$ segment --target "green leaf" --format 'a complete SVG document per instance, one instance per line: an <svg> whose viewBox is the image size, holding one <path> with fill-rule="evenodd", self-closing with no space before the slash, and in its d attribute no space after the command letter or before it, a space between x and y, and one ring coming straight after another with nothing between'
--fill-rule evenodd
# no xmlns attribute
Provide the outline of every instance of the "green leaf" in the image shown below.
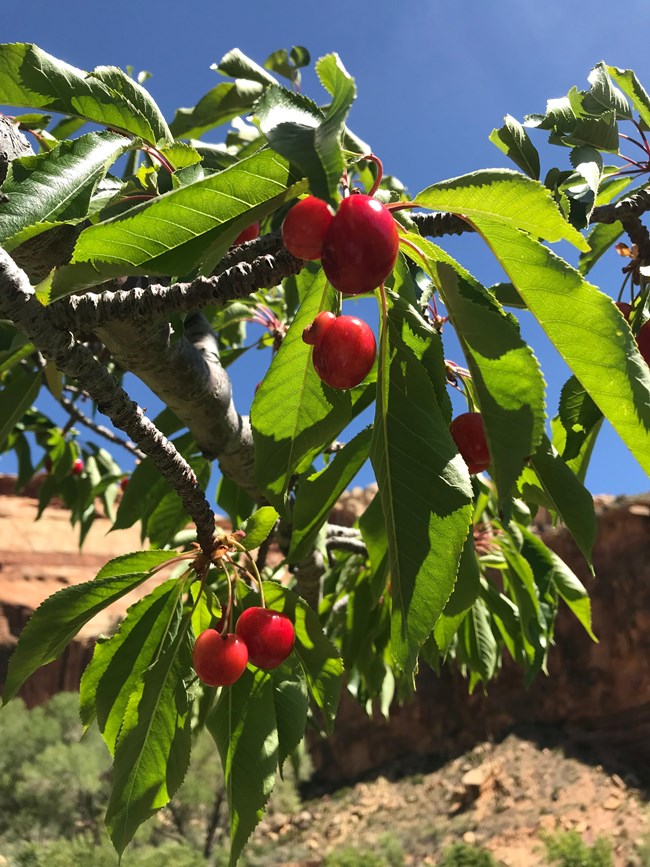
<svg viewBox="0 0 650 867"><path fill-rule="evenodd" d="M51 151L14 160L2 188L9 198L6 202L0 204L0 241L6 250L10 251L24 240L22 230L31 229L30 238L39 227L35 224L43 223L42 231L56 224L80 222L87 216L92 196L100 180L104 177L109 166L131 147L132 143L122 135L107 132L88 134L72 141L62 142Z"/></svg>
<svg viewBox="0 0 650 867"><path fill-rule="evenodd" d="M225 511L231 522L232 528L237 529L245 519L249 517L255 505L253 500L246 492L227 476L222 476L218 488L216 501L218 506Z"/></svg>
<svg viewBox="0 0 650 867"><path fill-rule="evenodd" d="M539 155L526 130L514 117L508 115L504 117L505 125L498 129L494 129L488 139L511 159L524 172L533 179L539 179L540 173L540 164Z"/></svg>
<svg viewBox="0 0 650 867"><path fill-rule="evenodd" d="M184 680L189 674L191 663L191 650L188 635L189 617L185 617L170 636L170 640L153 665L146 670L131 693L115 749L113 768L113 784L106 815L106 824L114 846L120 856L141 824L167 803L179 788L187 771L191 748L191 723L190 704ZM180 608L175 611L180 618Z"/></svg>
<svg viewBox="0 0 650 867"><path fill-rule="evenodd" d="M566 461L576 457L580 452L585 440L594 428L602 418L602 414L589 395L573 375L567 381L562 388L559 405L559 419L566 432L566 438L561 457Z"/></svg>
<svg viewBox="0 0 650 867"><path fill-rule="evenodd" d="M339 497L352 481L368 457L372 432L371 428L365 428L340 450L325 468L301 481L294 504L291 541L288 558L291 563L298 563L307 556L322 526L327 520L332 508Z"/></svg>
<svg viewBox="0 0 650 867"><path fill-rule="evenodd" d="M581 250L587 250L586 242L580 233L564 219L549 190L540 183L511 170L503 169L492 169L479 171L433 185L418 193L415 200L422 205L435 210L461 214L472 220L489 218L512 229L522 229L537 237L552 241L566 240Z"/></svg>
<svg viewBox="0 0 650 867"><path fill-rule="evenodd" d="M434 628L434 637L441 652L446 653L458 629L478 597L480 590L480 572L474 547L473 531L471 529L465 542L460 560L457 580L452 593L443 611Z"/></svg>
<svg viewBox="0 0 650 867"><path fill-rule="evenodd" d="M294 179L286 162L269 150L265 150L207 178L171 191L116 218L89 227L82 232L76 245L72 264L58 270L54 279L53 298L75 289L90 286L117 274L186 274L200 264L206 273L210 272L239 232L252 222L272 212L296 194Z"/></svg>
<svg viewBox="0 0 650 867"><path fill-rule="evenodd" d="M345 166L341 145L342 136L345 129L345 120L356 95L354 81L347 72L336 53L320 58L316 65L316 70L323 85L331 95L332 101L325 114L310 100L303 96L278 86L269 87L257 105L256 112L262 131L274 150L299 167L308 180L310 192L332 204L336 203L338 186Z"/></svg>
<svg viewBox="0 0 650 867"><path fill-rule="evenodd" d="M452 592L471 516L472 491L466 466L456 449L437 401L433 386L425 369L403 342L401 316L394 317L391 309L386 328L382 335L376 413L371 453L371 459L379 486L388 540L388 559L392 597L391 646L396 665L410 675L414 672L420 647L431 633Z"/></svg>
<svg viewBox="0 0 650 867"><path fill-rule="evenodd" d="M586 252L581 252L578 265L579 271L585 277L603 254L607 252L623 233L623 225L618 220L610 224L597 224L591 228L586 236L590 249Z"/></svg>
<svg viewBox="0 0 650 867"><path fill-rule="evenodd" d="M206 725L216 744L221 757L230 812L230 833L231 847L229 865L235 867L244 846L260 819L265 805L274 786L278 762L278 735L275 713L273 682L268 672L247 669L239 680L221 692L216 707L207 719Z"/></svg>
<svg viewBox="0 0 650 867"><path fill-rule="evenodd" d="M595 115L614 110L619 119L631 119L632 115L627 101L621 92L613 86L608 74L608 67L601 61L590 72L588 79L591 86L589 91L580 91L580 111Z"/></svg>
<svg viewBox="0 0 650 867"><path fill-rule="evenodd" d="M612 110L604 113L598 117L586 117L577 119L570 133L563 136L564 143L574 146L589 145L599 150L618 154L619 146L619 136L616 118L616 112Z"/></svg>
<svg viewBox="0 0 650 867"><path fill-rule="evenodd" d="M138 687L143 674L154 661L157 652L169 627L184 585L175 579L170 579L157 587L148 595L130 607L118 630L109 638L99 639L95 646L93 656L82 676L80 687L80 717L86 727L97 717L99 729L109 749L113 755L128 703L132 694Z"/></svg>
<svg viewBox="0 0 650 867"><path fill-rule="evenodd" d="M238 48L234 48L225 54L218 64L213 65L211 68L215 69L221 73L237 79L245 79L255 81L265 86L277 84L277 79L264 68L260 66L247 56Z"/></svg>
<svg viewBox="0 0 650 867"><path fill-rule="evenodd" d="M15 105L57 112L95 122L141 138L150 144L169 143L172 137L160 111L146 91L116 68L100 67L90 74L59 60L31 44L15 43L0 45L0 91L5 105Z"/></svg>
<svg viewBox="0 0 650 867"><path fill-rule="evenodd" d="M427 322L423 318L417 309L402 296L391 298L392 318L401 320L401 334L405 344L414 354L426 370L436 393L436 397L444 417L450 423L452 415L452 407L448 392L447 376L442 335ZM407 235L420 249L423 241L425 248L428 243L420 235ZM406 267L405 260L401 256L398 261L398 270L402 261ZM411 252L409 247L406 252Z"/></svg>
<svg viewBox="0 0 650 867"><path fill-rule="evenodd" d="M472 607L471 616L468 620L471 660L475 671L483 682L487 682L494 676L498 662L498 648L496 639L492 631L488 611L483 600L478 598Z"/></svg>
<svg viewBox="0 0 650 867"><path fill-rule="evenodd" d="M557 415L551 421L552 443L555 449L562 455L568 466L580 481L584 484L586 474L596 441L604 419L600 413L600 419L591 429L582 442L578 454L571 458L564 458L567 435L566 430Z"/></svg>
<svg viewBox="0 0 650 867"><path fill-rule="evenodd" d="M249 551L258 548L267 538L277 523L279 516L277 511L271 506L262 506L256 510L244 524L241 529L245 531L246 535L241 544Z"/></svg>
<svg viewBox="0 0 650 867"><path fill-rule="evenodd" d="M299 69L308 65L311 60L308 50L302 46L293 46L289 52L285 49L280 49L274 52L265 60L264 67L294 82L300 82L300 74Z"/></svg>
<svg viewBox="0 0 650 867"><path fill-rule="evenodd" d="M138 115L146 119L154 132L157 144L163 145L170 144L173 140L171 132L158 106L146 89L139 83L117 67L109 66L101 66L95 68L89 75L89 80L98 80L112 93L118 95L118 99L136 111Z"/></svg>
<svg viewBox="0 0 650 867"><path fill-rule="evenodd" d="M492 461L492 474L497 485L501 506L507 513L512 491L527 459L541 442L545 422L544 383L538 363L532 351L522 339L515 319L505 313L493 296L451 258L431 242L420 239L417 246L425 255L423 265L438 285L468 363L483 419Z"/></svg>
<svg viewBox="0 0 650 867"><path fill-rule="evenodd" d="M277 724L278 742L278 765L281 772L287 757L297 748L305 734L309 702L306 684L303 678L295 675L285 665L271 672L273 684L273 699Z"/></svg>
<svg viewBox="0 0 650 867"><path fill-rule="evenodd" d="M632 335L610 298L585 281L579 273L537 241L501 222L479 219L475 224L534 315L572 371L645 470L650 474L650 371L638 352Z"/></svg>
<svg viewBox="0 0 650 867"><path fill-rule="evenodd" d="M113 530L125 529L131 526L139 520L145 520L155 507L169 490L169 484L161 477L157 468L150 459L144 459L137 465L130 478L129 483L124 491L113 526Z"/></svg>
<svg viewBox="0 0 650 867"><path fill-rule="evenodd" d="M12 375L8 385L4 384L0 396L0 449L4 446L10 434L38 396L42 382L41 371L19 371Z"/></svg>
<svg viewBox="0 0 650 867"><path fill-rule="evenodd" d="M526 528L519 525L524 541L522 548L522 554L528 561L535 575L536 583L554 587L584 628L587 633L594 641L598 640L592 631L590 599L586 589L577 577L564 561L548 548L540 538L532 533Z"/></svg>
<svg viewBox="0 0 650 867"><path fill-rule="evenodd" d="M204 95L193 108L178 108L170 125L171 132L176 138L199 139L206 132L235 118L248 112L264 91L264 87L257 82L241 79L232 83L221 83Z"/></svg>
<svg viewBox="0 0 650 867"><path fill-rule="evenodd" d="M377 493L359 519L359 528L368 552L372 574L371 585L371 600L374 608L385 589L388 573L388 546L380 495Z"/></svg>
<svg viewBox="0 0 650 867"><path fill-rule="evenodd" d="M40 667L57 658L80 629L94 616L146 580L149 572L136 573L97 578L92 581L68 587L48 597L33 613L22 632L18 644L9 661L6 684L3 694L3 704L7 703L17 692L28 677Z"/></svg>
<svg viewBox="0 0 650 867"><path fill-rule="evenodd" d="M321 310L334 310L337 294L328 284L321 269L312 279L309 289L279 350L255 395L251 411L251 418L255 448L255 467L257 483L274 506L281 512L284 507L284 497L293 474L307 468L315 456L327 445L332 442L347 423L351 414L350 392L333 389L323 383L314 370L312 362L312 349L302 341L302 332Z"/></svg>
<svg viewBox="0 0 650 867"><path fill-rule="evenodd" d="M650 97L632 70L628 70L608 65L606 69L616 83L632 102L633 107L637 110L646 129L650 128Z"/></svg>
<svg viewBox="0 0 650 867"><path fill-rule="evenodd" d="M531 458L531 465L535 472L543 490L578 545L586 560L591 567L591 556L597 529L593 500L591 495L562 459L545 436L540 447ZM524 472L523 479L527 478Z"/></svg>
<svg viewBox="0 0 650 867"><path fill-rule="evenodd" d="M153 510L149 512L143 525L147 536L152 544L161 547L169 543L177 533L184 529L191 520L177 491L169 489L169 484L165 481L165 491L155 504ZM201 490L206 490L211 475L211 462L200 456L188 458L188 463L194 472Z"/></svg>
<svg viewBox="0 0 650 867"><path fill-rule="evenodd" d="M115 577L140 572L147 572L164 563L178 556L178 552L169 550L163 550L149 549L149 550L120 555L107 562L99 571L96 576L96 580L108 577Z"/></svg>
<svg viewBox="0 0 650 867"><path fill-rule="evenodd" d="M282 612L290 618L294 624L296 637L294 651L303 669L310 694L324 715L326 730L331 734L339 700L343 674L343 665L338 650L323 632L318 616L307 603L290 590L276 583L264 582L264 596L268 608Z"/></svg>

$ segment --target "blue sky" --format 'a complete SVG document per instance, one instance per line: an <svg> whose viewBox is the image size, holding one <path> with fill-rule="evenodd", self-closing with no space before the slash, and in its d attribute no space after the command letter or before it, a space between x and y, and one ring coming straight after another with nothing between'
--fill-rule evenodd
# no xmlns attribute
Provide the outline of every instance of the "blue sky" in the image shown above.
<svg viewBox="0 0 650 867"><path fill-rule="evenodd" d="M169 119L179 106L191 106L221 78L208 67L235 46L261 63L275 49L301 43L316 57L335 50L356 80L359 94L349 124L383 160L386 172L397 175L413 193L434 182L488 166L512 166L487 138L508 112L521 120L526 113L543 111L547 98L564 96L573 85L586 88L588 71L600 60L634 69L650 90L650 73L645 42L634 37L650 23L648 0L631 0L623 7L595 0L587 6L564 0L535 3L524 0L377 0L372 4L355 0L331 0L327 3L291 2L206 3L193 1L148 3L61 0L58 4L36 0L30 4L4 4L1 41L28 41L80 68L109 64L149 70L154 76L146 84ZM648 479L611 429L602 430L586 483L594 492L631 493L648 489ZM549 412L555 413L560 388L569 373L527 314L521 324L546 373ZM473 238L446 246L487 285L503 276ZM258 353L250 353L252 359L233 374L240 412L247 411L265 362ZM615 296L621 281L621 260L611 254L591 278ZM310 70L303 79L303 91L319 100L324 95ZM134 395L155 415L156 402L137 388ZM11 472L12 460L0 457L0 472ZM556 165L569 157L559 149L552 149Z"/></svg>

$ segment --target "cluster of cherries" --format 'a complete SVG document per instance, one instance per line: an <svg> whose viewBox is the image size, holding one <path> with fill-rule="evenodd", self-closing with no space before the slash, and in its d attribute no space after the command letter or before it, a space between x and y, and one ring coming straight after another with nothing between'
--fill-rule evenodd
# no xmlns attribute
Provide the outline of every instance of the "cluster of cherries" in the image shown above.
<svg viewBox="0 0 650 867"><path fill-rule="evenodd" d="M292 651L295 640L294 625L286 615L264 607L254 606L244 610L238 618L234 633L225 632L227 618L222 617L217 623L216 627L205 630L196 639L193 650L193 667L202 682L211 687L227 686L236 682L243 673L248 663L265 670L275 669L285 661Z"/></svg>
<svg viewBox="0 0 650 867"><path fill-rule="evenodd" d="M326 202L311 195L301 200L287 214L282 227L283 242L287 250L299 259L320 260L329 283L342 294L351 296L371 292L389 276L396 262L399 246L399 237L396 224L389 210L374 197L359 193L352 193L343 199L335 214ZM367 323L357 317L346 315L336 316L329 312L321 312L303 334L303 340L314 347L313 362L317 374L326 384L338 389L349 389L359 384L370 372L376 356L376 343L374 335Z"/></svg>
<svg viewBox="0 0 650 867"><path fill-rule="evenodd" d="M299 258L310 260L320 259L326 276L333 287L345 295L356 295L372 291L388 277L396 262L399 246L399 236L395 222L389 210L372 196L354 193L342 200L336 214L324 200L309 196L298 202L288 213L282 228L283 242L288 251ZM312 360L318 376L327 384L337 389L349 389L359 384L370 373L376 354L376 344L373 332L363 320L353 316L337 316L328 311L319 313L303 333L304 342L314 347ZM468 412L458 416L450 426L452 436L471 473L477 473L487 469L491 461L480 412Z"/></svg>

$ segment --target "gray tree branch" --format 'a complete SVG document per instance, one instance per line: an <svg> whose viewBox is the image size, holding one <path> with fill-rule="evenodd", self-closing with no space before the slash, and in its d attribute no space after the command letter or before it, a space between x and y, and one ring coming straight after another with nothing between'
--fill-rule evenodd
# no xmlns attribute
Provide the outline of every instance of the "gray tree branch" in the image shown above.
<svg viewBox="0 0 650 867"><path fill-rule="evenodd" d="M215 547L215 517L193 471L171 443L157 429L86 347L75 341L70 333L59 329L50 321L49 308L44 308L37 300L27 277L4 250L0 247L0 313L15 323L38 348L41 353L55 364L59 370L79 381L96 403L100 411L107 415L116 427L124 431L153 461L163 476L179 494L186 509L196 524L198 541L203 552L209 556Z"/></svg>
<svg viewBox="0 0 650 867"><path fill-rule="evenodd" d="M178 283L168 286L157 284L140 288L70 296L51 305L52 317L58 327L71 329L77 333L88 332L108 323L120 321L131 321L149 324L167 319L174 313L202 308L210 304L222 305L230 301L243 298L260 288L269 288L280 284L286 277L298 273L305 264L283 249L275 255L266 254L255 259L252 263L241 262L213 277L200 277L190 282Z"/></svg>

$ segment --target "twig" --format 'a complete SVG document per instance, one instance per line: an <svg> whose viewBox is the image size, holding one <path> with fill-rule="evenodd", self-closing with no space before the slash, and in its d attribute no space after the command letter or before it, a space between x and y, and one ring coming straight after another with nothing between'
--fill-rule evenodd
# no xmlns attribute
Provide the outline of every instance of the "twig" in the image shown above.
<svg viewBox="0 0 650 867"><path fill-rule="evenodd" d="M62 405L73 418L97 434L113 443L122 447L140 460L147 456L131 442L120 437L112 431L105 427L96 423L82 412L73 402L63 396L58 400Z"/></svg>

